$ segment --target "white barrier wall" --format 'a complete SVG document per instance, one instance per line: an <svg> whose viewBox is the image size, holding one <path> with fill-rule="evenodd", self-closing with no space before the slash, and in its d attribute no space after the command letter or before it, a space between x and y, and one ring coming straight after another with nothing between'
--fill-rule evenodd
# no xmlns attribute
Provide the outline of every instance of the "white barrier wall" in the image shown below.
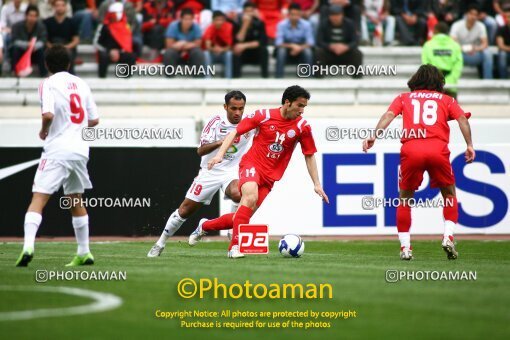
<svg viewBox="0 0 510 340"><path fill-rule="evenodd" d="M308 119L311 123L319 152L316 154L321 180L332 203L326 206L314 192L312 183L309 178L301 151L298 146L286 173L280 182L276 183L272 192L254 216L252 223L269 223L271 234L297 233L303 235L352 235L356 234L377 235L396 233L395 208L389 206L370 209L363 197L372 197L389 202L398 195L398 170L400 143L396 140L379 140L367 155L361 151L361 139L348 139L328 141L325 133L335 128L373 128L377 121L373 119ZM510 217L508 213L508 200L510 196L510 178L507 173L510 161L510 119L481 119L471 118L473 138L477 157L473 164L464 164L465 143L456 122L451 122L451 158L456 179L459 208L459 227L456 233L482 233L491 234L510 233ZM443 232L442 207L430 208L420 207L412 210L412 232L416 234L434 234ZM436 202L440 197L438 190L429 189L429 176L425 175L424 180L415 197L423 202L426 198ZM396 119L389 128L401 128L401 119ZM222 203L222 212L230 209L227 201Z"/></svg>

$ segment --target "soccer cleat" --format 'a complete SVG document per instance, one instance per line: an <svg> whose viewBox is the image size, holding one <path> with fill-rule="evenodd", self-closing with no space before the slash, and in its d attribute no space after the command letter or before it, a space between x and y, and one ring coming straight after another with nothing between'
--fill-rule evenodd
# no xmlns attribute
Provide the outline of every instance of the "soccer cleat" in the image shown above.
<svg viewBox="0 0 510 340"><path fill-rule="evenodd" d="M189 240L188 242L190 246L194 246L201 240L203 236L207 235L207 232L203 231L202 228L203 223L209 219L207 219L204 218L200 220L198 226L193 233L189 236Z"/></svg>
<svg viewBox="0 0 510 340"><path fill-rule="evenodd" d="M406 261L412 260L413 257L412 252L412 247L406 248L408 247L401 247L400 255L400 259L403 260L408 260Z"/></svg>
<svg viewBox="0 0 510 340"><path fill-rule="evenodd" d="M232 246L231 250L229 250L227 254L228 256L228 258L234 258L232 259L238 258L242 258L246 257L240 252L239 247L238 245L233 245L235 246Z"/></svg>
<svg viewBox="0 0 510 340"><path fill-rule="evenodd" d="M29 262L32 260L34 253L34 252L33 248L26 248L28 249L23 249L23 250L18 258L16 262L16 267L27 267Z"/></svg>
<svg viewBox="0 0 510 340"><path fill-rule="evenodd" d="M156 242L156 244L154 244L150 250L147 255L147 257L151 258L160 256L164 249L165 249L164 245L163 247L159 246Z"/></svg>
<svg viewBox="0 0 510 340"><path fill-rule="evenodd" d="M453 237L454 236L449 236L444 238L443 237L442 246L443 250L445 251L449 260L453 260L457 259L458 255L458 253L455 248Z"/></svg>
<svg viewBox="0 0 510 340"><path fill-rule="evenodd" d="M82 256L76 255L71 262L65 265L66 267L77 266L86 265L90 265L94 264L94 258L90 252Z"/></svg>

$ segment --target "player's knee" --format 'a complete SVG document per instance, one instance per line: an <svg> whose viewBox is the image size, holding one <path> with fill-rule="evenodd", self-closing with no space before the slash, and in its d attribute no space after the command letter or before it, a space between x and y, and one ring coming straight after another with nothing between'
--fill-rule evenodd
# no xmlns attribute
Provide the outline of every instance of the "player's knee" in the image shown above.
<svg viewBox="0 0 510 340"><path fill-rule="evenodd" d="M252 209L254 209L256 206L258 198L258 194L256 193L249 193L251 194L243 195L242 197L241 204L246 206Z"/></svg>

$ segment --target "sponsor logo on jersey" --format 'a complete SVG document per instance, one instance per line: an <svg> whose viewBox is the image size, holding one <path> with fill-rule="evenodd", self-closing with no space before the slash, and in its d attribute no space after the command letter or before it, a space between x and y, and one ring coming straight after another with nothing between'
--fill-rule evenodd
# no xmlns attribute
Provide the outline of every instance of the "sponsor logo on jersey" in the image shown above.
<svg viewBox="0 0 510 340"><path fill-rule="evenodd" d="M283 145L282 145L278 143L273 143L269 146L269 150L274 153L281 153L284 149Z"/></svg>
<svg viewBox="0 0 510 340"><path fill-rule="evenodd" d="M292 129L291 128L288 132L287 130L287 136L290 138L294 138L296 136L296 132Z"/></svg>

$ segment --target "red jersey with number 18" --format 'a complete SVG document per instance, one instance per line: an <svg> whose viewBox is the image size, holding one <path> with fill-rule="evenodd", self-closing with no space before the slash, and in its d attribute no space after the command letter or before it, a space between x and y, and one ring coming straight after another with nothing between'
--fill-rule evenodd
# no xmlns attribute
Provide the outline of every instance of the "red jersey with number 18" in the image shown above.
<svg viewBox="0 0 510 340"><path fill-rule="evenodd" d="M404 133L401 142L404 143L410 140L420 138L435 138L443 141L449 144L449 136L450 132L448 120L456 119L462 115L464 115L464 111L459 106L455 99L443 93L425 90L421 90L411 92L403 93L394 99L388 110L393 112L395 116L402 114L403 118L403 125Z"/></svg>
<svg viewBox="0 0 510 340"><path fill-rule="evenodd" d="M247 164L255 165L258 172L270 179L277 181L281 179L287 167L293 152L298 142L301 144L302 151L304 155L312 155L317 152L310 125L300 116L293 120L284 119L281 115L279 107L272 109L262 109L250 114L237 125L237 134L243 134L255 128L258 128L251 147L243 157L240 164L240 168Z"/></svg>

